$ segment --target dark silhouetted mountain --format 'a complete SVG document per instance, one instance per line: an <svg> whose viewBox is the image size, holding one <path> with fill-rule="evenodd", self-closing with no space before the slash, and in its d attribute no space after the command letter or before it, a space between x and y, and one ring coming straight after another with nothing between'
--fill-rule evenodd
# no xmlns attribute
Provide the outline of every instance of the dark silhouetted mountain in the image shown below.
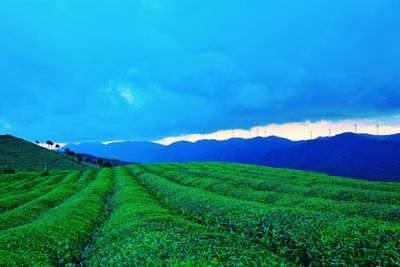
<svg viewBox="0 0 400 267"><path fill-rule="evenodd" d="M297 169L370 180L395 181L400 181L400 135L377 136L361 134L344 133L333 137L325 137L307 141L294 141L274 136L264 138L258 137L251 139L234 138L222 141L212 140L203 140L192 143L185 141L177 142L167 146L150 142L118 142L105 145L100 143L85 143L78 145L67 145L70 149L76 152L85 153L107 158L113 158L128 162L152 163L161 162L217 161L235 162Z"/></svg>
<svg viewBox="0 0 400 267"><path fill-rule="evenodd" d="M326 139L319 139L307 141L294 147L278 149L270 152L263 163L264 165L289 168L312 171L321 172L329 174L370 180L393 181L400 181L400 142L391 140L389 138L381 140L351 133L345 133Z"/></svg>
<svg viewBox="0 0 400 267"><path fill-rule="evenodd" d="M262 164L262 159L266 156L268 152L274 149L294 146L297 142L275 136L271 136L266 138L258 137L250 139L234 138L227 140L220 141L214 140L202 140L194 143L186 142L176 142L166 147L161 156L157 161L176 161L180 162L195 161L221 161L236 162L258 164Z"/></svg>
<svg viewBox="0 0 400 267"><path fill-rule="evenodd" d="M378 140L387 140L396 141L400 142L400 134L386 135L379 135L363 134L359 134L361 135L370 138Z"/></svg>
<svg viewBox="0 0 400 267"><path fill-rule="evenodd" d="M139 142L133 141L109 143L110 144L94 143L84 143L77 145L69 144L62 149L69 148L73 151L80 153L84 153L107 158L113 158L129 162L152 163L170 161L184 162L191 161L225 161L261 164L263 158L269 151L273 149L293 146L298 143L290 140L273 136L265 138L258 137L251 139L234 138L227 140L220 141L214 140L201 140L193 143L185 141L176 142L167 146L150 142Z"/></svg>

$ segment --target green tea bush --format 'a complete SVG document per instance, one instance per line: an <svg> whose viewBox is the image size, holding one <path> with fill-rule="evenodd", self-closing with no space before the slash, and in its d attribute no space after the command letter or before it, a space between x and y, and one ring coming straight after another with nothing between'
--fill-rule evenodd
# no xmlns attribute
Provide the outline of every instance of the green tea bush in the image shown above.
<svg viewBox="0 0 400 267"><path fill-rule="evenodd" d="M398 263L398 259L400 234L399 227L383 223L379 225L372 221L367 221L327 214L298 211L292 209L274 208L258 203L235 199L196 188L180 185L154 174L148 173L139 174L139 180L164 203L175 212L195 222L207 225L211 225L222 228L227 231L246 236L257 244L263 244L267 250L279 255L293 263L304 265L329 265L335 263L340 263L346 265L358 264L363 265L387 265Z"/></svg>
<svg viewBox="0 0 400 267"><path fill-rule="evenodd" d="M48 193L38 198L24 204L10 211L0 214L0 230L11 228L20 225L28 223L39 217L41 215L48 210L62 203L71 196L84 187L95 177L97 171L91 170L87 171L81 176L80 172L73 172L66 177L63 182Z"/></svg>
<svg viewBox="0 0 400 267"><path fill-rule="evenodd" d="M17 227L2 231L0 235L0 266L41 266L75 264L79 264L80 253L84 246L90 242L94 228L102 217L105 201L112 187L112 169L102 169L97 176L95 180L82 190L67 200L62 204L50 210L36 221Z"/></svg>
<svg viewBox="0 0 400 267"><path fill-rule="evenodd" d="M204 266L208 265L227 266L269 266L282 263L282 259L271 253L267 255L260 246L251 243L247 238L224 232L217 232L212 228L197 224L179 217L166 209L147 192L124 167L115 168L116 176L115 193L111 201L113 209L110 219L100 228L96 242L90 251L86 265L91 266Z"/></svg>
<svg viewBox="0 0 400 267"><path fill-rule="evenodd" d="M60 182L65 175L61 174L59 175L55 175L51 177L45 177L49 180L46 180L46 185L34 188L25 192L21 192L14 194L9 194L4 197L0 198L0 212L8 211L34 199L39 197L47 193L57 186L57 183ZM50 181L50 185L48 184Z"/></svg>
<svg viewBox="0 0 400 267"><path fill-rule="evenodd" d="M20 178L16 181L1 183L0 198L8 195L16 194L29 191L33 188L36 188L42 186L49 185L53 182L61 181L53 179L54 176L63 174L66 175L66 172L54 172L51 177L42 177L37 173L29 173L28 176L19 174L17 177ZM62 176L57 176L60 177Z"/></svg>
<svg viewBox="0 0 400 267"><path fill-rule="evenodd" d="M355 198L352 202L351 200L342 201L319 197L309 197L299 194L282 193L278 190L270 188L268 191L261 190L257 190L250 186L248 182L243 181L239 173L236 177L230 176L225 176L221 175L217 176L206 172L195 172L187 170L177 170L175 171L167 169L158 173L162 176L180 184L200 188L220 194L246 200L272 205L275 207L292 207L298 210L301 209L350 215L367 217L381 220L400 221L400 216L398 216L399 207L392 204L385 204L369 202L360 202ZM144 166L145 169L150 171L155 169Z"/></svg>

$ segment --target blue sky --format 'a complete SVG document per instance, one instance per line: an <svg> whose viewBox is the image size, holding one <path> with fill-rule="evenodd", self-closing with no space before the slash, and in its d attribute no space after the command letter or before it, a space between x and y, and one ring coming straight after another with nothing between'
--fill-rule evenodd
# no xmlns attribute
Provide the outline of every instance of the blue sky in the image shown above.
<svg viewBox="0 0 400 267"><path fill-rule="evenodd" d="M24 1L4 0L0 2L0 133L9 133L32 140L54 139L63 142L75 141L128 139L153 140L165 137L195 133L204 133L233 128L248 128L259 125L305 121L356 119L400 115L400 0L385 0L233 1L219 0L187 1L179 0L83 1L66 0L50 1L28 0Z"/></svg>

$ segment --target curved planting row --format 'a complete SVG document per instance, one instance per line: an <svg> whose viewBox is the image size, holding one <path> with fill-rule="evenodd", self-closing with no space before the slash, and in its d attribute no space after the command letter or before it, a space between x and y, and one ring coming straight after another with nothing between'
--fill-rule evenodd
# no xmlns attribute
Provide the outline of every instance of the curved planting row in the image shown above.
<svg viewBox="0 0 400 267"><path fill-rule="evenodd" d="M80 251L89 241L92 235L93 230L99 220L102 216L106 199L112 187L112 170L107 168L101 170L95 179L86 187L60 205L50 210L36 221L17 227L2 231L0 234L0 266L43 266L73 263L78 261Z"/></svg>
<svg viewBox="0 0 400 267"><path fill-rule="evenodd" d="M360 216L368 218L390 221L400 221L400 207L396 205L385 204L365 202L341 201L329 199L325 199L320 197L308 197L298 194L283 193L271 191L260 191L246 185L246 182L242 182L242 178L238 176L232 177L218 176L204 172L197 174L199 172L185 171L180 170L172 171L170 168L163 172L156 168L157 173L168 179L183 185L199 188L239 199L249 200L274 206L275 207L292 207L298 210L302 209L325 213L326 212L354 216ZM154 168L145 166L143 167L151 172Z"/></svg>
<svg viewBox="0 0 400 267"><path fill-rule="evenodd" d="M86 266L205 266L209 265L230 266L251 266L274 265L282 263L282 259L265 252L261 246L253 244L247 238L223 231L215 231L215 229L188 221L172 213L165 208L148 193L124 167L117 167L115 171L115 193L111 201L113 211L109 219L99 230L96 242L91 249L86 262Z"/></svg>
<svg viewBox="0 0 400 267"><path fill-rule="evenodd" d="M276 179L284 179L287 183L294 179L297 183L301 183L305 185L309 185L315 183L319 183L328 186L339 186L343 188L346 187L370 190L375 190L393 192L400 192L400 186L394 182L375 182L353 179L327 175L326 174L303 171L291 169L274 168L263 166L251 165L236 163L209 162L207 163L194 163L184 164L186 168L191 168L196 167L205 170L221 170L230 171L236 173L240 173L243 175L250 175L267 178L272 177Z"/></svg>
<svg viewBox="0 0 400 267"><path fill-rule="evenodd" d="M78 191L85 187L97 175L95 170L86 171L81 177L80 172L74 172L68 175L64 180L62 184L60 184L48 193L40 197L9 211L0 214L0 230L2 230L14 227L31 222L50 209L62 203Z"/></svg>
<svg viewBox="0 0 400 267"><path fill-rule="evenodd" d="M26 192L16 194L8 195L4 197L0 198L0 212L4 212L12 209L41 196L49 192L59 184L60 184L65 176L65 174L57 174L59 175L48 176L46 181L46 185L38 187Z"/></svg>
<svg viewBox="0 0 400 267"><path fill-rule="evenodd" d="M34 171L30 172L21 172L10 174L0 174L0 185L3 189L5 187L24 180L26 181L30 179L34 178L41 175L39 174L42 173L37 171ZM2 190L1 188L0 193Z"/></svg>
<svg viewBox="0 0 400 267"><path fill-rule="evenodd" d="M331 216L327 214L322 215L318 214L271 208L258 203L230 198L197 188L180 185L160 176L150 173L139 173L138 180L149 189L158 198L175 212L195 222L221 228L235 233L240 236L245 236L256 244L260 244L267 250L282 257L295 264L310 265L326 265L335 264L350 265L357 264L362 266L371 265L389 265L400 264L398 257L399 253L400 227L382 223L378 226L374 222L358 220L342 216ZM133 169L139 169L141 166L132 166Z"/></svg>
<svg viewBox="0 0 400 267"><path fill-rule="evenodd" d="M65 174L64 175L68 174L65 172L53 172L51 176L47 176L43 176L43 175L37 173L35 174L30 174L33 175L26 178L1 187L0 196L3 197L15 194L23 193L35 188L47 185L50 185L46 182L50 179L48 178L55 175Z"/></svg>
<svg viewBox="0 0 400 267"><path fill-rule="evenodd" d="M308 180L301 176L293 178L285 179L284 174L287 170L280 170L279 176L275 176L276 170L270 175L248 175L244 172L239 172L225 168L208 168L208 164L200 165L200 170L195 167L197 164L190 163L186 167L185 172L195 175L217 178L227 181L233 181L241 184L248 185L259 191L269 191L301 195L305 197L317 197L325 199L329 199L339 201L353 201L372 203L397 205L400 201L400 192L384 191L346 187L335 185L328 185L321 181L329 180L329 178L320 178L316 177ZM393 188L399 188L399 185L394 185ZM157 168L157 166L148 166L150 167ZM355 182L363 183L363 181L357 181ZM346 179L344 178L336 178L339 179Z"/></svg>

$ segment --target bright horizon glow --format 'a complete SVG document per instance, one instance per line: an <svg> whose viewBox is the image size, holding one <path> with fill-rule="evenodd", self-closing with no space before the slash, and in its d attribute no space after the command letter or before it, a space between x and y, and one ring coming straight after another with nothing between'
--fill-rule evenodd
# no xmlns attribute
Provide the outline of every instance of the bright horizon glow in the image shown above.
<svg viewBox="0 0 400 267"><path fill-rule="evenodd" d="M255 126L249 129L227 129L205 134L190 134L179 136L172 136L163 138L158 140L148 141L165 145L181 141L195 142L201 140L226 140L232 138L242 138L247 139L257 137L277 136L295 141L300 140L307 140L311 139L311 130L312 132L312 139L329 136L329 128L331 136L347 132L355 132L355 124L357 124L357 133L361 133L377 135L377 123L379 126L379 135L387 135L400 133L400 114L394 116L377 118L361 119L356 120L352 119L332 121L324 120L313 122L309 121L278 124L272 124L261 126ZM120 140L98 141L106 145L112 143L131 141L143 141L141 140ZM61 148L69 143L62 142L54 142L54 144L59 144ZM46 143L40 143L39 145L45 148L49 148ZM86 143L84 142L70 142L74 144Z"/></svg>
<svg viewBox="0 0 400 267"><path fill-rule="evenodd" d="M292 140L306 140L311 139L311 131L312 133L312 139L325 136L329 136L329 128L331 136L347 132L355 132L355 124L357 124L357 133L377 134L377 123L379 126L379 135L386 135L400 133L400 115L390 117L369 119L329 121L325 120L314 122L309 121L279 124L273 124L261 126L256 126L249 129L238 129L222 130L206 134L193 134L163 138L154 142L166 145L180 141L185 141L194 142L205 139L214 140L226 140L234 137L237 138L253 138L258 136L263 137L271 136L272 135L285 138Z"/></svg>

